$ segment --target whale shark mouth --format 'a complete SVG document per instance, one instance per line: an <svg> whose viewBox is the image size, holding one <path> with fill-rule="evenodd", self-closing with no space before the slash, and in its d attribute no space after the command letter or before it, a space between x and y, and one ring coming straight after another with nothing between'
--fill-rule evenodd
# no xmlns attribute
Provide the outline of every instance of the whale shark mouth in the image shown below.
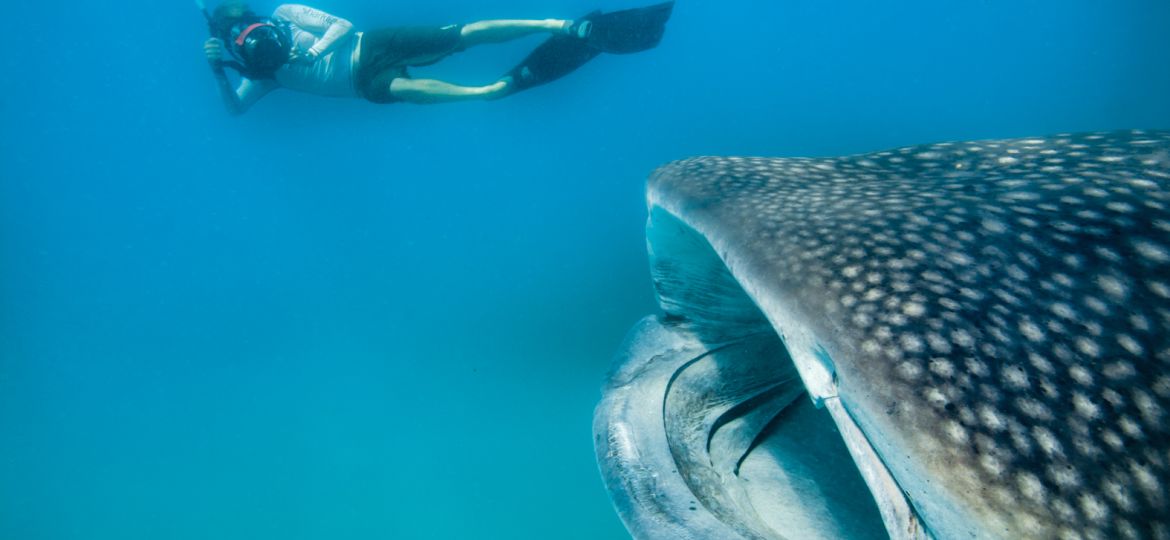
<svg viewBox="0 0 1170 540"><path fill-rule="evenodd" d="M628 529L638 538L830 538L853 539L888 538L881 511L829 409L815 405L781 336L704 237L668 211L655 207L651 212L647 233L653 279L664 315L646 318L631 331L614 363L594 424L596 450L605 480ZM862 466L883 469L877 461Z"/></svg>

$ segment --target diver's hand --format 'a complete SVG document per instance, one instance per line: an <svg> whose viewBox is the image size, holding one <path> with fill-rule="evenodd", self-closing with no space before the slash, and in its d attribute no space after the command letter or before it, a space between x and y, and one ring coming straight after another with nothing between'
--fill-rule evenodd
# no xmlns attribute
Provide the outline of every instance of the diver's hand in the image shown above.
<svg viewBox="0 0 1170 540"><path fill-rule="evenodd" d="M295 49L290 52L289 63L291 64L312 65L319 59L319 53L315 50L311 48L303 51L300 51Z"/></svg>
<svg viewBox="0 0 1170 540"><path fill-rule="evenodd" d="M210 38L204 43L204 48L207 60L213 67L218 67L219 63L223 61L224 53L224 43L218 38Z"/></svg>

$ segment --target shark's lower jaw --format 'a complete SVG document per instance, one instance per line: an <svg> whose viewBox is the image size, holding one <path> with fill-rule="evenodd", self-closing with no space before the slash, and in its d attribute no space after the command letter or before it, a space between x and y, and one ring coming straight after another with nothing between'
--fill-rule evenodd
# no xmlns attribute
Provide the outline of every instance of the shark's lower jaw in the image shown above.
<svg viewBox="0 0 1170 540"><path fill-rule="evenodd" d="M654 281L665 316L645 318L632 330L616 360L594 420L595 446L603 475L624 523L637 538L867 539L887 537L887 525L895 537L925 537L903 497L834 396L824 408L815 407L783 340L703 237L665 210L653 208L647 233Z"/></svg>

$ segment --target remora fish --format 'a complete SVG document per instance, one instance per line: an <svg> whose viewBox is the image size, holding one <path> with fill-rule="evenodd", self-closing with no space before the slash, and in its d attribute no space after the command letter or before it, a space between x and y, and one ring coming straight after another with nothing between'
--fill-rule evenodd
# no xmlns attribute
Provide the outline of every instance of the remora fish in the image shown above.
<svg viewBox="0 0 1170 540"><path fill-rule="evenodd" d="M619 353L593 420L596 450L602 474L627 528L638 538L1046 538L1170 538L1170 427L1170 132L1134 131L930 145L835 159L695 158L660 168L649 181L647 237L654 283L663 313L639 322Z"/></svg>

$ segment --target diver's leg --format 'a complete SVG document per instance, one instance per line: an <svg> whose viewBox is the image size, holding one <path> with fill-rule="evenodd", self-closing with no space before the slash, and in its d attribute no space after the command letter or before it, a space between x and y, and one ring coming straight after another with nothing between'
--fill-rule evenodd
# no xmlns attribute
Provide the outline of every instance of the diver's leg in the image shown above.
<svg viewBox="0 0 1170 540"><path fill-rule="evenodd" d="M447 103L460 101L496 99L507 95L509 88L509 81L500 81L484 86L473 87L461 86L433 79L412 79L399 77L392 80L390 84L390 93L392 97L400 101L418 104L430 104Z"/></svg>
<svg viewBox="0 0 1170 540"><path fill-rule="evenodd" d="M461 30L461 45L466 48L488 43L500 43L539 33L566 34L573 30L573 21L560 19L546 19L542 20L488 20L471 23L463 26Z"/></svg>

